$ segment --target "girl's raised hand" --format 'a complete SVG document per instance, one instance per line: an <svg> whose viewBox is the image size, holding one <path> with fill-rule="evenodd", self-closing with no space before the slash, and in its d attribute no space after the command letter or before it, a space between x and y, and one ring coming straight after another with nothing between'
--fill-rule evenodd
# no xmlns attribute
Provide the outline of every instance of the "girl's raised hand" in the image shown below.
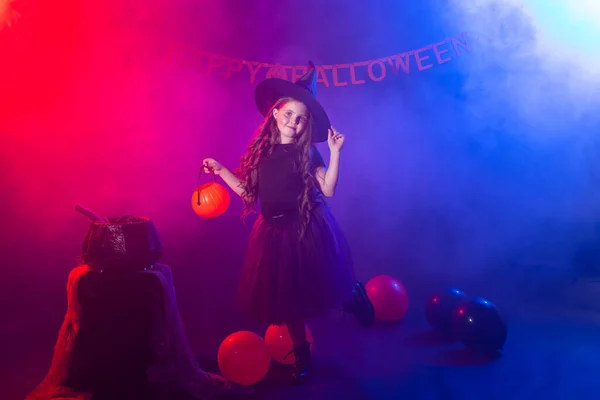
<svg viewBox="0 0 600 400"><path fill-rule="evenodd" d="M334 152L339 152L341 149L343 145L345 139L344 135L340 134L333 126L331 126L328 132L328 144L330 151Z"/></svg>

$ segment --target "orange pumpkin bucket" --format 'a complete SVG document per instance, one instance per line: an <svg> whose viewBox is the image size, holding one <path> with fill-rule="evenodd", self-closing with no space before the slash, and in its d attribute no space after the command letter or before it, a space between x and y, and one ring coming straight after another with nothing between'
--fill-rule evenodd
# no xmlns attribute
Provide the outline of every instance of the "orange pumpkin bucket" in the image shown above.
<svg viewBox="0 0 600 400"><path fill-rule="evenodd" d="M214 218L220 216L226 212L230 204L230 195L226 188L216 182L216 178L214 173L212 171L213 181L202 185L200 183L202 173L204 169L202 166L198 176L198 186L194 191L192 197L192 208L197 215L203 218Z"/></svg>

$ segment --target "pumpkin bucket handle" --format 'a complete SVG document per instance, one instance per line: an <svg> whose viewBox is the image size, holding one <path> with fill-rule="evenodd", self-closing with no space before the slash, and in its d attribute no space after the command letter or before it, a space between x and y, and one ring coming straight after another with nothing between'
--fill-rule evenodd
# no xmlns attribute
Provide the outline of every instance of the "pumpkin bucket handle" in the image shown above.
<svg viewBox="0 0 600 400"><path fill-rule="evenodd" d="M200 189L201 183L200 185L201 177L205 167L209 170L212 175L214 182L216 182L216 177L214 173L214 169L207 166L209 165L206 164L201 167L198 175L197 200L197 205L201 205L200 198Z"/></svg>
<svg viewBox="0 0 600 400"><path fill-rule="evenodd" d="M78 203L76 203L74 207L75 210L80 213L84 215L94 222L108 223L109 221L105 218L101 217L92 211Z"/></svg>

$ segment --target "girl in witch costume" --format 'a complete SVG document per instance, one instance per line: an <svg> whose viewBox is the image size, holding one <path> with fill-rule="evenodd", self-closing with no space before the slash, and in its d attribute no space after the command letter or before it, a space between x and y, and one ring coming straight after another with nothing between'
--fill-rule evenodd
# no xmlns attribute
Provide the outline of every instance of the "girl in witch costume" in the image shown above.
<svg viewBox="0 0 600 400"><path fill-rule="evenodd" d="M310 360L310 346L305 337L305 321L310 318L321 317L340 305L352 295L354 275L349 245L323 198L332 197L336 190L341 151L345 138L331 126L327 114L315 97L316 79L314 64L309 63L308 72L296 83L274 78L260 82L255 91L255 103L265 119L252 140L238 170L233 173L213 158L203 159L205 171L219 175L229 187L241 197L245 205L244 216L255 210L256 202L260 201L261 211L251 231L238 292L238 304L259 321L266 324L287 325L294 347L293 380L299 383L306 381ZM330 157L328 169L313 143L326 141L329 145Z"/></svg>

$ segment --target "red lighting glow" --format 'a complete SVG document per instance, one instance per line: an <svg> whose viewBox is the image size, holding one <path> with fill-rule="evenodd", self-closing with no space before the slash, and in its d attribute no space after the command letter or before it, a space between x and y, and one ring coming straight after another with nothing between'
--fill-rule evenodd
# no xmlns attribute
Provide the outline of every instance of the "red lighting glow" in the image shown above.
<svg viewBox="0 0 600 400"><path fill-rule="evenodd" d="M0 30L2 30L5 26L10 28L17 21L20 16L19 13L14 10L11 5L15 0L0 0Z"/></svg>

